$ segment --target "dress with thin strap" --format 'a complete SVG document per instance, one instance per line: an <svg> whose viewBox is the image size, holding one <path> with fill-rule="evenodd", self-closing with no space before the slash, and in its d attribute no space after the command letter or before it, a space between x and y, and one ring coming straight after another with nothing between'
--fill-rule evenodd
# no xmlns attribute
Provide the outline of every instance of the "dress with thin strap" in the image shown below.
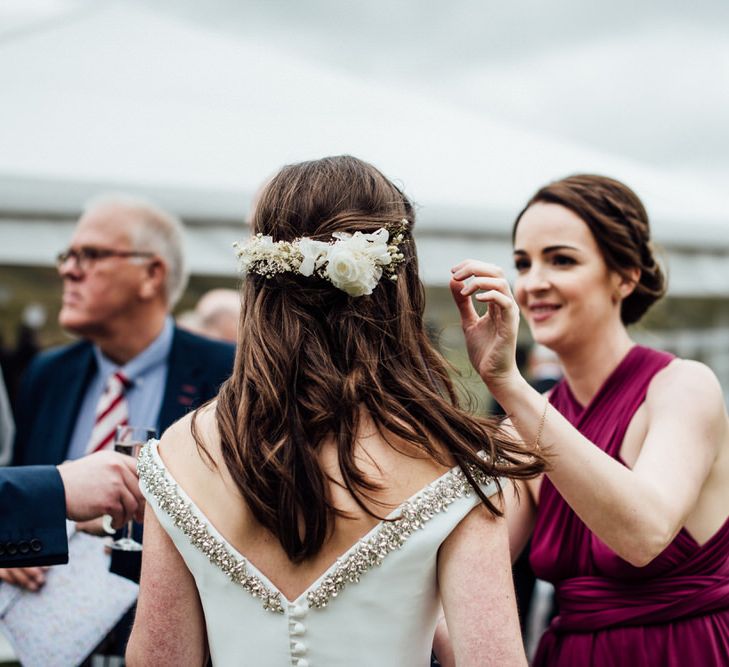
<svg viewBox="0 0 729 667"><path fill-rule="evenodd" d="M431 647L440 607L437 579L437 549L460 522L480 501L462 471L455 467L408 499L348 550L295 600L289 602L276 586L221 535L169 473L157 450L157 441L150 441L142 450L138 464L141 488L148 502L193 575L202 604L212 661L218 667L253 665L260 667L318 667L338 665L391 667L425 666L430 663ZM481 489L488 497L497 491L497 482L474 470Z"/></svg>
<svg viewBox="0 0 729 667"><path fill-rule="evenodd" d="M729 665L729 520L702 546L683 528L665 550L645 567L635 567L623 560L592 533L567 504L546 476L541 486L537 519L532 540L531 563L538 577L555 584L559 612L542 639L533 664L538 666L645 667L672 667ZM586 407L580 405L563 379L550 394L550 402L587 438L621 463L620 450L629 423L645 399L650 382L656 374L673 360L672 355L636 345L632 348Z"/></svg>

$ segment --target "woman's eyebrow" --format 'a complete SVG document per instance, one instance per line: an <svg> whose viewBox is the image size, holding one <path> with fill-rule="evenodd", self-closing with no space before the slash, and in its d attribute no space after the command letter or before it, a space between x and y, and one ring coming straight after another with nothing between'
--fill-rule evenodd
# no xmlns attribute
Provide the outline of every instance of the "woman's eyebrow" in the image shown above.
<svg viewBox="0 0 729 667"><path fill-rule="evenodd" d="M562 250L570 250L580 252L580 249L576 247L564 244L560 245L556 245L545 247L542 251L543 254L545 254ZM519 248L515 248L513 252L514 255L529 255L525 250Z"/></svg>
<svg viewBox="0 0 729 667"><path fill-rule="evenodd" d="M564 244L562 245L556 245L545 247L542 251L543 253L547 253L564 250L570 250L579 252L579 248Z"/></svg>

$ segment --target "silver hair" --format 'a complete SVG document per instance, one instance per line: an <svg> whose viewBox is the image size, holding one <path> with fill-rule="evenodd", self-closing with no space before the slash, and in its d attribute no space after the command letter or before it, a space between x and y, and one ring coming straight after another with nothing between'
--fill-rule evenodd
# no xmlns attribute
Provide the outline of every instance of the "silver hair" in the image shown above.
<svg viewBox="0 0 729 667"><path fill-rule="evenodd" d="M166 301L171 311L184 292L188 282L189 274L184 255L184 226L179 218L144 199L129 195L115 193L98 196L86 203L83 209L84 213L103 207L111 207L121 209L130 213L136 222L129 231L131 244L136 250L153 252L161 258L167 267L167 274L165 288Z"/></svg>

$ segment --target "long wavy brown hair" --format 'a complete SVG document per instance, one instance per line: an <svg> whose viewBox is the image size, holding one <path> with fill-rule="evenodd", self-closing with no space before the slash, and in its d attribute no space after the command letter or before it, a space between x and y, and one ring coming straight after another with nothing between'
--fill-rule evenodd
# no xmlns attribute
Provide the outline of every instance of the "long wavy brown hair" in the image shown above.
<svg viewBox="0 0 729 667"><path fill-rule="evenodd" d="M474 467L494 477L531 478L543 470L542 460L502 434L494 421L474 416L462 409L444 361L429 341L423 324L424 290L418 276L416 252L412 232L415 221L413 207L401 191L373 166L348 155L285 166L261 191L252 218L252 231L287 241L303 236L330 241L334 232L372 232L381 227L397 228L403 219L408 220L408 233L401 249L405 257L395 281L383 277L370 296L351 297L320 278L283 273L270 278L249 273L242 286L242 309L234 371L218 393L216 415L224 462L256 519L276 536L292 561L299 562L317 553L329 535L336 515L345 515L330 501L329 486L333 481L321 468L317 450L325 439L335 439L343 484L365 513L380 519L371 509L372 492L380 488L358 468L355 455L363 412L369 415L384 439L402 438L442 465L459 465L488 509L495 515L500 511L481 491L472 473ZM197 446L206 449L193 424ZM486 459L477 454L485 449Z"/></svg>

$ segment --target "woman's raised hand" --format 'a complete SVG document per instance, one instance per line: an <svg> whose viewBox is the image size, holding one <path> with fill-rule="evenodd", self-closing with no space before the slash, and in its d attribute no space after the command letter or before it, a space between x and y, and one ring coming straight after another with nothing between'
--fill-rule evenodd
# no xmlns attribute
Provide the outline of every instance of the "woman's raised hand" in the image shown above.
<svg viewBox="0 0 729 667"><path fill-rule="evenodd" d="M450 289L460 313L462 326L471 363L491 390L520 376L515 359L516 342L519 322L519 310L503 272L498 266L484 262L468 259L451 268ZM488 311L480 317L472 301L472 295L478 301L488 304Z"/></svg>

